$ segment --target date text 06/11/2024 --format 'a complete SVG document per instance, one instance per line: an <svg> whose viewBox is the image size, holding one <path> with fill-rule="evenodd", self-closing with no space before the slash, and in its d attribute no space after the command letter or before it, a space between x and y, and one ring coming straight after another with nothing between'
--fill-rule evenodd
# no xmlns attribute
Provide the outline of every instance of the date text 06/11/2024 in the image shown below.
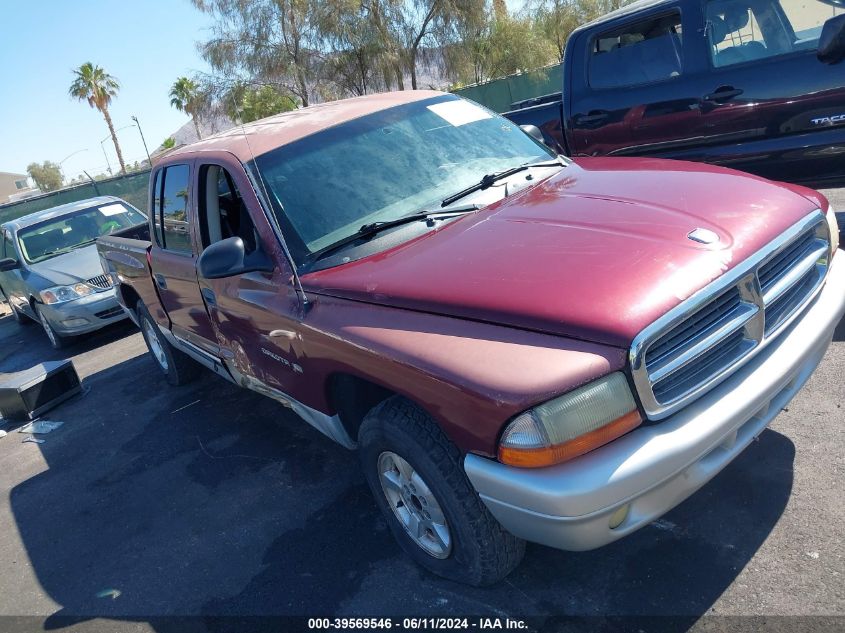
<svg viewBox="0 0 845 633"><path fill-rule="evenodd" d="M418 618L409 617L400 619L384 618L308 618L308 630L354 629L363 630L387 630L394 629L402 631L422 630L524 630L529 627L523 620L510 618L488 617L466 618L423 617Z"/></svg>

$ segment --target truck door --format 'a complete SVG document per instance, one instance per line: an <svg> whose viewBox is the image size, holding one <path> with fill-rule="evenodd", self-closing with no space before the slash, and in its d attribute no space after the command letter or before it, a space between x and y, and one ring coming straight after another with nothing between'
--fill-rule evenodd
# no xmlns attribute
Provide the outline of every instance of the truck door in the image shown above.
<svg viewBox="0 0 845 633"><path fill-rule="evenodd" d="M197 282L196 269L197 252L193 245L191 234L193 188L191 184L191 163L169 164L154 175L151 214L153 229L151 255L151 265L154 282L162 303L168 314L174 335L213 354L217 352L216 337Z"/></svg>
<svg viewBox="0 0 845 633"><path fill-rule="evenodd" d="M709 150L705 160L750 171L770 178L819 183L830 177L845 175L845 84L842 64L824 64L816 56L819 38L825 21L845 12L831 1L809 0L704 0L705 71L695 76L696 92L701 100L702 134L719 145L718 151Z"/></svg>
<svg viewBox="0 0 845 633"><path fill-rule="evenodd" d="M686 40L696 37L695 22L677 5L661 5L656 8L608 23L605 31L583 31L573 49L573 60L569 80L571 88L570 117L567 122L572 155L600 155L653 154L696 143L700 118L696 87L687 80L691 69L685 50Z"/></svg>
<svg viewBox="0 0 845 633"><path fill-rule="evenodd" d="M220 347L220 353L239 374L285 393L292 390L291 383L301 375L298 318L300 303L290 282L290 271L286 270L284 256L264 216L254 219L249 209L255 209L255 215L261 213L249 182L240 164L221 155L219 162L198 163L199 223L199 241L203 249L215 242L232 237L241 237L248 255L259 248L275 262L280 262L272 272L249 272L221 279L199 279Z"/></svg>

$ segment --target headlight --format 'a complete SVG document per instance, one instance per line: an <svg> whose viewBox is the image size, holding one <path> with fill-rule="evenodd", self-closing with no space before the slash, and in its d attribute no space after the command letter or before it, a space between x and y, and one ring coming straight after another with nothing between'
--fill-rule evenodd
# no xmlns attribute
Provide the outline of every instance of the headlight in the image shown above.
<svg viewBox="0 0 845 633"><path fill-rule="evenodd" d="M518 415L506 427L499 444L499 459L502 463L522 467L541 467L557 464L588 452L617 438L641 424L642 420L626 379L622 373L616 372Z"/></svg>
<svg viewBox="0 0 845 633"><path fill-rule="evenodd" d="M827 222L830 230L831 240L831 258L836 251L839 245L839 228L835 210L832 205L830 205L826 215Z"/></svg>
<svg viewBox="0 0 845 633"><path fill-rule="evenodd" d="M91 287L84 283L77 283L77 284L66 286L58 286L47 289L40 292L41 300L46 304L55 304L67 302L92 294L95 290Z"/></svg>

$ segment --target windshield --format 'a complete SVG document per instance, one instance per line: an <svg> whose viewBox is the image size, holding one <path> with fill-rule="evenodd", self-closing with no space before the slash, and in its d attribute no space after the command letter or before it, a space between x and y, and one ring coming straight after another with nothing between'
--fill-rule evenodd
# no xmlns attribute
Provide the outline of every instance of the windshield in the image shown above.
<svg viewBox="0 0 845 633"><path fill-rule="evenodd" d="M17 234L20 250L27 262L32 263L39 262L91 243L101 236L110 234L123 229L145 223L148 219L138 211L120 202L110 202L78 211L20 229Z"/></svg>
<svg viewBox="0 0 845 633"><path fill-rule="evenodd" d="M395 219L425 209L440 210L440 201L449 195L475 184L485 175L525 163L548 159L555 155L530 138L513 123L477 105L450 95L446 95L381 111L328 129L258 157L255 161L266 183L273 206L294 256L298 261L357 232L364 224Z"/></svg>

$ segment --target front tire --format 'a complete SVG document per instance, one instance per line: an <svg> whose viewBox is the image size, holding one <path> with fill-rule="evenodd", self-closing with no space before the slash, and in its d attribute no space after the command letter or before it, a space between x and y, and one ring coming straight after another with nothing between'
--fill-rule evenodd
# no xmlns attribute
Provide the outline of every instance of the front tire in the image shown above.
<svg viewBox="0 0 845 633"><path fill-rule="evenodd" d="M481 501L463 471L461 454L427 413L406 399L395 396L376 406L364 419L359 434L360 455L366 479L394 536L408 555L431 572L452 580L477 586L489 585L503 579L522 561L526 543L504 530Z"/></svg>
<svg viewBox="0 0 845 633"><path fill-rule="evenodd" d="M39 322L48 338L51 345L55 350L60 350L67 346L70 340L60 335L55 331L43 312L34 306L33 308L38 318Z"/></svg>
<svg viewBox="0 0 845 633"><path fill-rule="evenodd" d="M164 375L168 383L177 386L189 383L199 375L200 367L197 363L183 352L173 347L163 335L144 304L140 302L137 307L140 328L148 349L156 364Z"/></svg>

